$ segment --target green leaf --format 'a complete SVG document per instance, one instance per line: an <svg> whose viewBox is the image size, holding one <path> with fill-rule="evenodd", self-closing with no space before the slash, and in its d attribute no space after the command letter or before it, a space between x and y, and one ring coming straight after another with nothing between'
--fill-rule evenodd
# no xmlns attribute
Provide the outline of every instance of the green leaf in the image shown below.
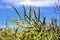
<svg viewBox="0 0 60 40"><path fill-rule="evenodd" d="M13 8L16 12L19 17L20 19L21 17L21 16L17 9L12 5Z"/></svg>
<svg viewBox="0 0 60 40"><path fill-rule="evenodd" d="M24 18L27 22L28 20L26 19L29 19L28 15L26 14L26 10L23 4L24 14Z"/></svg>
<svg viewBox="0 0 60 40"><path fill-rule="evenodd" d="M39 6L38 11L39 11L38 16L38 23L40 20L40 8Z"/></svg>
<svg viewBox="0 0 60 40"><path fill-rule="evenodd" d="M29 18L30 22L32 18L31 11L32 9L30 5L30 7Z"/></svg>
<svg viewBox="0 0 60 40"><path fill-rule="evenodd" d="M43 21L42 25L46 24L46 19L47 18L43 17Z"/></svg>

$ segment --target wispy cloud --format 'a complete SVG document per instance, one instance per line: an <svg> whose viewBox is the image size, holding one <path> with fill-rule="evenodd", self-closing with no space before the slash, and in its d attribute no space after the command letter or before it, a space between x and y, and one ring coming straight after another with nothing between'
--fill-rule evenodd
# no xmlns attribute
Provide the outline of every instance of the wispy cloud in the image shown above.
<svg viewBox="0 0 60 40"><path fill-rule="evenodd" d="M8 7L10 4L13 4L17 6L20 6L20 5L30 6L31 5L31 6L40 6L40 7L43 7L43 6L50 7L50 6L54 6L55 5L55 2L58 2L58 0L3 0L2 2L7 3L8 4ZM9 4L8 3L9 3Z"/></svg>
<svg viewBox="0 0 60 40"><path fill-rule="evenodd" d="M23 1L19 3L15 3L18 5L23 5L21 4L26 5L29 6L27 5L38 6L54 6L55 2L56 1Z"/></svg>

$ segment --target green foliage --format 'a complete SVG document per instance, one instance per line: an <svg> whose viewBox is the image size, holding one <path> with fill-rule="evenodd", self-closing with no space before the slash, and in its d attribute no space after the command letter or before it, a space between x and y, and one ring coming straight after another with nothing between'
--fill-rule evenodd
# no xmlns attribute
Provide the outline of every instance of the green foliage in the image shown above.
<svg viewBox="0 0 60 40"><path fill-rule="evenodd" d="M0 40L60 40L60 28L58 27L52 26L51 24L52 28L48 29L46 25L45 26L39 25L35 27L25 27L26 29L30 29L28 30L23 30L16 32L16 31L15 29L13 33L12 29L8 28L6 29L5 27L4 30L0 31ZM9 29L10 29L10 30L9 31Z"/></svg>
<svg viewBox="0 0 60 40"><path fill-rule="evenodd" d="M12 6L13 8L16 12L18 15L20 19L23 19L24 21L23 22L17 19L13 19L13 18L8 17L10 21L10 20L18 25L18 27L20 27L21 30L18 31L18 29L17 28L13 28L13 29L9 28L9 26L6 25L8 27L4 28L0 31L0 40L60 40L60 26L54 24L56 21L52 19L51 23L48 25L46 24L46 18L44 16L43 21L40 20L40 8L38 8L38 11L39 11L38 13L38 16L36 15L36 11L35 10L32 11L34 12L34 17L32 17L31 9L32 10L31 6L30 6L30 10L29 10L30 12L29 12L29 15L27 15L25 7L23 6L24 9L24 18L21 17L20 13L18 13L17 9L14 6ZM15 29L13 30L13 29ZM13 26L14 27L14 26Z"/></svg>

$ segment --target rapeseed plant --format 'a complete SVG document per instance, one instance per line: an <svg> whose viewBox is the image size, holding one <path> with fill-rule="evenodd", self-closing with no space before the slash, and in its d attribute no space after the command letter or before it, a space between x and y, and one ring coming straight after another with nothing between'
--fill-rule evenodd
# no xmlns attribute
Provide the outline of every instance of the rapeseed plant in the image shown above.
<svg viewBox="0 0 60 40"><path fill-rule="evenodd" d="M20 31L18 31L18 29L17 28L14 30L14 32L12 31L12 29L11 30L9 30L10 28L7 27L7 29L5 27L3 32L3 29L0 31L0 40L60 40L60 26L59 25L57 26L54 24L56 22L52 19L51 23L49 25L46 24L46 17L43 18L43 21L40 20L40 8L38 8L38 10L39 12L37 13L38 14L38 16L36 15L36 11L34 9L33 12L34 12L34 17L32 16L31 10L32 10L32 7L30 6L30 10L29 10L30 12L29 12L29 15L27 15L25 7L23 6L24 9L24 18L23 17L21 17L20 13L17 10L14 6L12 6L13 8L16 12L18 15L20 19L24 20L24 22L21 22L20 20L15 19L8 17L10 21L10 20L18 25L18 27L21 27L21 29L24 29ZM24 24L26 24L24 25ZM24 26L23 25L24 25ZM25 25L26 25L26 26ZM13 27L14 27L14 26ZM48 28L49 27L49 28Z"/></svg>

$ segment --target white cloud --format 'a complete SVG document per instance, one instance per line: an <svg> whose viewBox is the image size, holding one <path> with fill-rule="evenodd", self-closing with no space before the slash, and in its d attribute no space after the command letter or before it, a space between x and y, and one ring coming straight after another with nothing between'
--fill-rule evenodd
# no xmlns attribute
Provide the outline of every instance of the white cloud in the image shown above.
<svg viewBox="0 0 60 40"><path fill-rule="evenodd" d="M32 6L41 6L39 7L46 6L54 6L55 4L55 2L59 1L57 0L24 0L26 1L21 1L17 3L15 1L14 4L18 5L22 5L22 4L27 6L31 5Z"/></svg>
<svg viewBox="0 0 60 40"><path fill-rule="evenodd" d="M19 5L20 5L24 4L22 5L26 5L29 6L27 5L38 6L53 6L55 2L53 1L25 1L18 3L13 3Z"/></svg>
<svg viewBox="0 0 60 40"><path fill-rule="evenodd" d="M29 5L34 6L38 6L42 7L45 6L47 7L50 6L48 7L53 6L56 4L54 3L59 1L57 0L2 0L6 3L15 4L17 6L23 5L27 6L31 6Z"/></svg>

